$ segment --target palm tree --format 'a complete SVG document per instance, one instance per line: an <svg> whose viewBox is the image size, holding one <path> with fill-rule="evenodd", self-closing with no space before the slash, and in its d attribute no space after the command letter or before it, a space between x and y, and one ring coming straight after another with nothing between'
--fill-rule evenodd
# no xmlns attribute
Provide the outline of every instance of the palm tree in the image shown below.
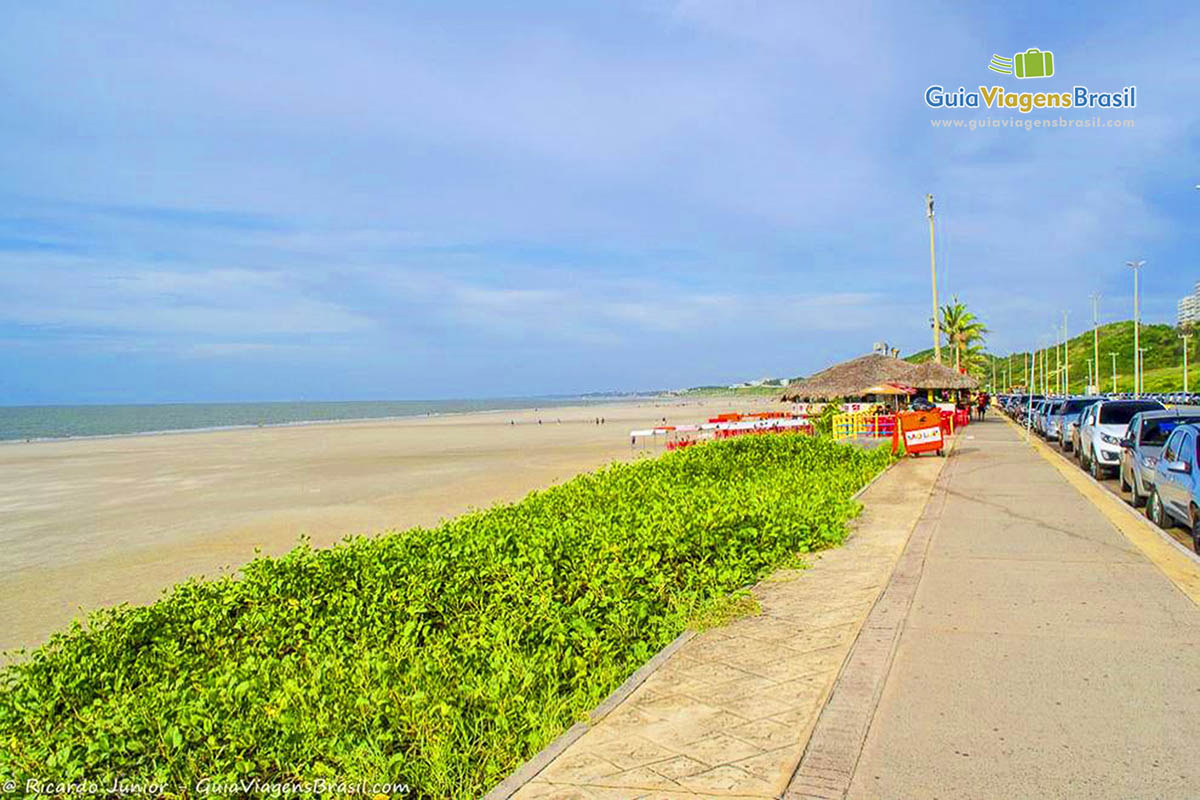
<svg viewBox="0 0 1200 800"><path fill-rule="evenodd" d="M988 331L986 327L955 295L950 303L941 307L941 329L946 337L947 344L955 350L955 367L960 370L963 365L963 357L967 355L967 366L976 361L981 354L980 349L972 350L970 346L982 341Z"/></svg>

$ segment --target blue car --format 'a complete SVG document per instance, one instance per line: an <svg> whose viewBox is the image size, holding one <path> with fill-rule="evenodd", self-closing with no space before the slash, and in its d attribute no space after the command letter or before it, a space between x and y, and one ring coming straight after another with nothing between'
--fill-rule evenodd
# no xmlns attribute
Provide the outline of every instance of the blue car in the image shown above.
<svg viewBox="0 0 1200 800"><path fill-rule="evenodd" d="M1200 486L1198 480L1197 456L1200 443L1200 427L1194 424L1186 424L1175 428L1168 437L1155 468L1154 484L1147 502L1146 514L1153 523L1164 529L1176 524L1185 525L1191 534L1194 550L1200 554Z"/></svg>

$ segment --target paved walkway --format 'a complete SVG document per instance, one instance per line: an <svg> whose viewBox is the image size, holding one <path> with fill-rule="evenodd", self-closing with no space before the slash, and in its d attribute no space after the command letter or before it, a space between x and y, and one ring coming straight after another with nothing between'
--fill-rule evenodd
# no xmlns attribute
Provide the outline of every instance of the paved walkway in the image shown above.
<svg viewBox="0 0 1200 800"><path fill-rule="evenodd" d="M971 427L944 474L945 498L933 526L921 578L849 790L852 798L1003 798L1034 797L1191 798L1200 795L1200 609L1114 526L1112 509L1107 516L1001 420Z"/></svg>
<svg viewBox="0 0 1200 800"><path fill-rule="evenodd" d="M784 791L802 754L810 732L866 616L879 596L946 460L927 458L904 462L880 478L863 495L865 510L845 546L815 556L810 570L781 571L754 590L764 612L692 638L626 700L573 743L513 796L517 798L776 798Z"/></svg>
<svg viewBox="0 0 1200 800"><path fill-rule="evenodd" d="M514 796L521 798L1076 798L1200 798L1200 567L1075 470L1045 457L1002 419L963 430L951 458L905 461L869 489L858 530L844 547L828 552L809 571L765 583L757 589L765 613L698 636L682 647L633 694L567 748Z"/></svg>

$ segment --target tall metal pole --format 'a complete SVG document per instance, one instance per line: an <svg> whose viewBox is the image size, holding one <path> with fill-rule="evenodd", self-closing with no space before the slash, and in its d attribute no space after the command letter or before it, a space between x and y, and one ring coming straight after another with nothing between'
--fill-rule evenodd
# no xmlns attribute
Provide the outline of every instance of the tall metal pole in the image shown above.
<svg viewBox="0 0 1200 800"><path fill-rule="evenodd" d="M1050 378L1048 356L1049 352L1049 348L1048 346L1044 352L1044 356L1042 360L1042 394L1046 396L1050 395L1049 384Z"/></svg>
<svg viewBox="0 0 1200 800"><path fill-rule="evenodd" d="M1145 259L1136 261L1127 261L1126 265L1132 268L1134 273L1134 357L1135 361L1134 388L1134 398L1138 397L1141 392L1141 363L1139 344L1140 318L1139 305L1138 271L1145 263Z"/></svg>
<svg viewBox="0 0 1200 800"><path fill-rule="evenodd" d="M1112 384L1113 386L1112 391L1115 395L1117 392L1117 377L1116 362L1117 352L1109 352L1112 359Z"/></svg>
<svg viewBox="0 0 1200 800"><path fill-rule="evenodd" d="M1189 334L1181 333L1179 336L1183 343L1183 391L1186 395L1189 391L1188 370L1188 342Z"/></svg>
<svg viewBox="0 0 1200 800"><path fill-rule="evenodd" d="M1057 342L1052 339L1055 358L1054 377L1055 375L1055 390L1056 394L1062 388L1061 375L1061 370L1060 349ZM1057 338L1057 332L1055 329L1053 337Z"/></svg>
<svg viewBox="0 0 1200 800"><path fill-rule="evenodd" d="M1100 298L1100 293L1093 293L1091 297L1093 305L1093 323L1094 345L1094 374L1096 391L1099 391L1099 380L1098 375L1099 365L1098 334L1098 302Z"/></svg>
<svg viewBox="0 0 1200 800"><path fill-rule="evenodd" d="M1138 347L1137 352L1138 382L1137 394L1144 393L1144 353L1146 349Z"/></svg>
<svg viewBox="0 0 1200 800"><path fill-rule="evenodd" d="M1070 376L1069 361L1069 344L1067 318L1068 312L1064 310L1063 315L1063 367L1064 371L1063 378L1063 396L1069 395L1069 380Z"/></svg>
<svg viewBox="0 0 1200 800"><path fill-rule="evenodd" d="M933 327L934 351L934 358L937 363L941 364L940 327L935 254L934 241L934 198L931 193L925 196L930 235L930 255L932 291Z"/></svg>
<svg viewBox="0 0 1200 800"><path fill-rule="evenodd" d="M1028 405L1026 419L1026 441L1028 441L1030 436L1032 407L1033 401L1033 391L1029 389L1028 400ZM1032 360L1035 366L1036 364L1036 351L1033 351L1031 355Z"/></svg>

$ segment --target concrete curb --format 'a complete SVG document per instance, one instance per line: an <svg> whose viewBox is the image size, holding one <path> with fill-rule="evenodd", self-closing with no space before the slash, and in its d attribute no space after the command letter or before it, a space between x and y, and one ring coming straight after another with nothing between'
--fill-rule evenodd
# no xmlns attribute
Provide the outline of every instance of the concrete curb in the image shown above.
<svg viewBox="0 0 1200 800"><path fill-rule="evenodd" d="M590 713L587 722L577 722L494 787L484 796L482 800L506 800L531 781L571 745L616 708L681 648L696 635L696 631L688 629L683 632L633 673ZM904 459L898 459L889 464L851 496L851 500L858 501L866 491Z"/></svg>

